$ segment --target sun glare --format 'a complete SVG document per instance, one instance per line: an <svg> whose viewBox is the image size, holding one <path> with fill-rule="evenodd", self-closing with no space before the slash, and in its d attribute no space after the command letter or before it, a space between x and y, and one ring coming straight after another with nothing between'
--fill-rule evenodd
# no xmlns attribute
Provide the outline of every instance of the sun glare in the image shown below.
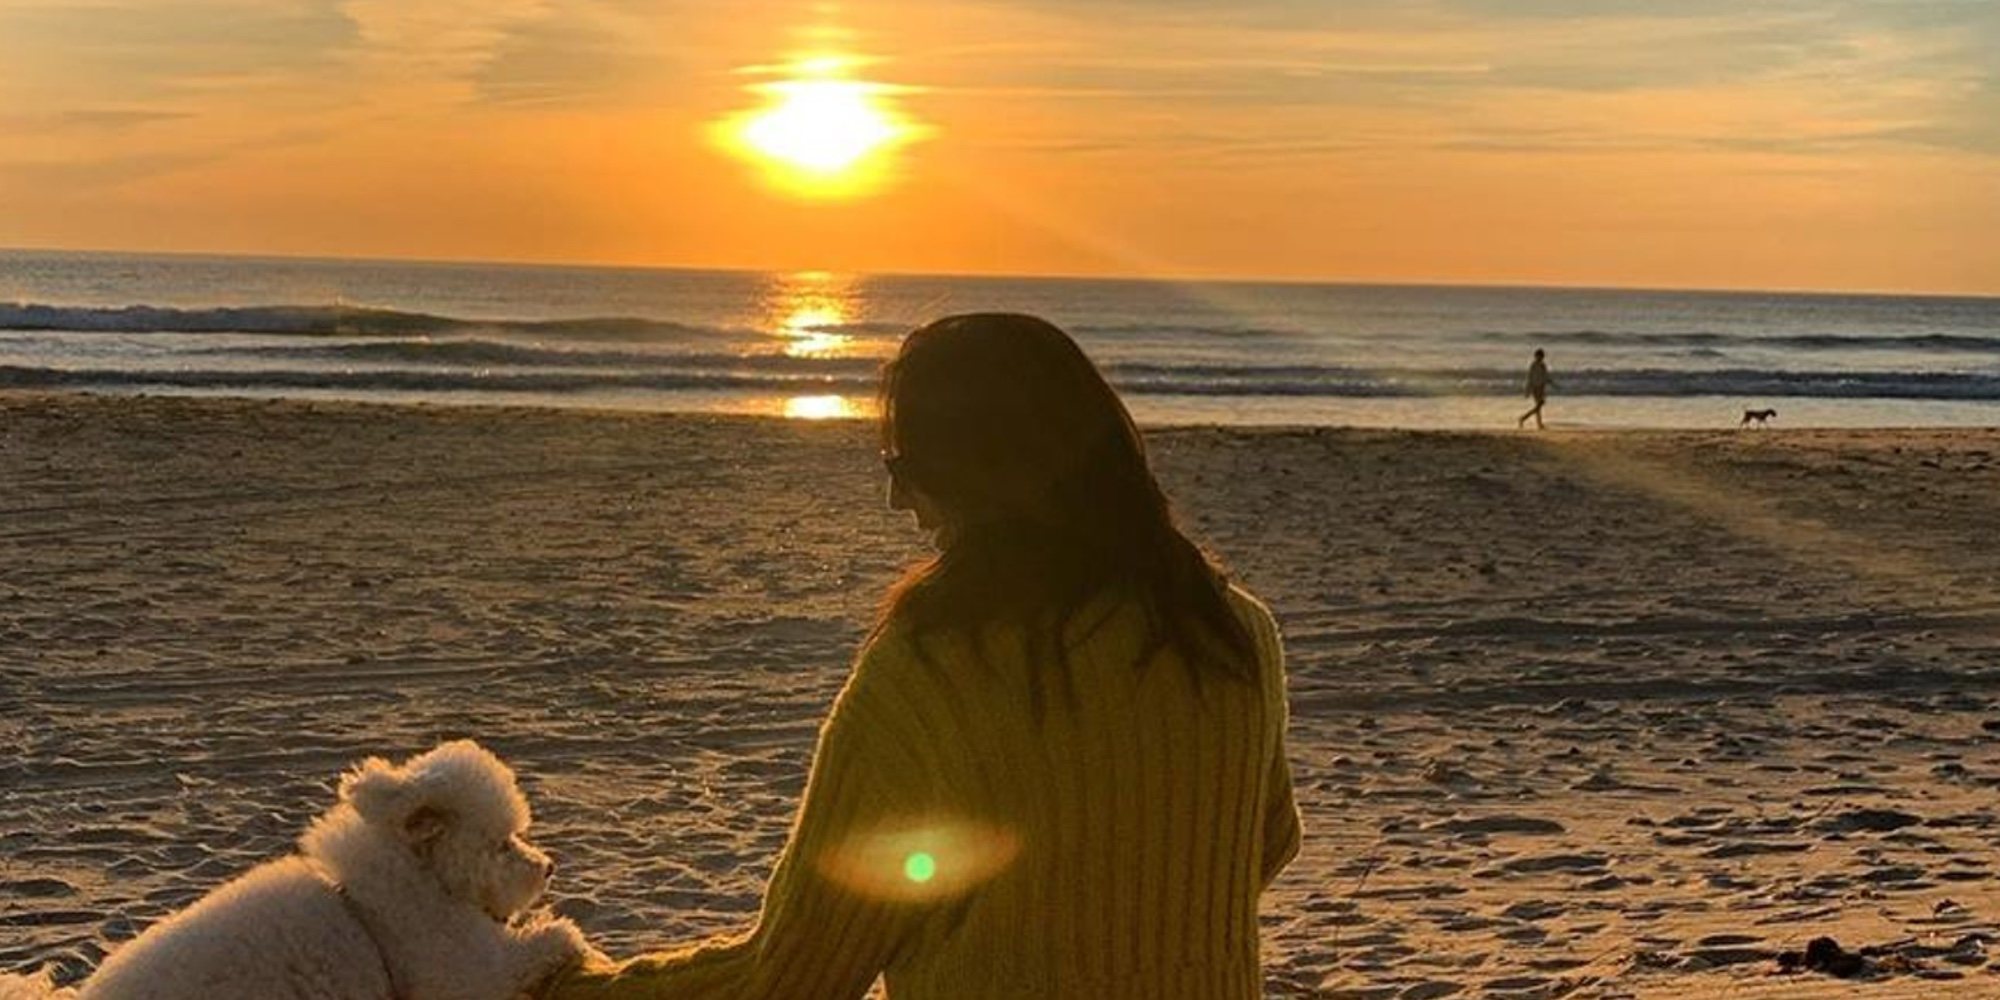
<svg viewBox="0 0 2000 1000"><path fill-rule="evenodd" d="M852 60L836 56L817 56L799 60L784 68L789 77L751 87L766 98L762 107L726 118L719 125L724 148L758 165L773 184L785 192L804 197L827 198L851 196L875 189L886 177L893 151L921 135L923 129L894 106L894 97L904 89L845 76Z"/></svg>
<svg viewBox="0 0 2000 1000"><path fill-rule="evenodd" d="M742 133L743 140L758 153L798 169L817 174L834 174L851 168L859 159L899 136L897 124L875 104L868 85L847 80L803 80L773 84L771 90L779 97L774 106L746 121Z"/></svg>

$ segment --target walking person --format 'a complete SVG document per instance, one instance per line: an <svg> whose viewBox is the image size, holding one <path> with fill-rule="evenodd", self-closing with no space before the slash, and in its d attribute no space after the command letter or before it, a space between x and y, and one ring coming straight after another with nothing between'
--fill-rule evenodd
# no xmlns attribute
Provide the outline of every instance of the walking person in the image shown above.
<svg viewBox="0 0 2000 1000"><path fill-rule="evenodd" d="M972 314L941 319L910 334L883 374L881 439L891 508L910 511L938 550L895 586L822 730L801 806L751 931L568 976L549 994L566 1000L637 997L745 1000L860 1000L880 976L890 1000L1256 1000L1261 997L1258 897L1299 849L1301 832L1284 745L1287 713L1280 638L1270 613L1178 528L1126 408L1078 346L1053 324L1024 314Z"/></svg>
<svg viewBox="0 0 2000 1000"><path fill-rule="evenodd" d="M1525 393L1535 404L1517 420L1517 428L1524 426L1526 421L1531 417L1535 419L1538 430L1545 428L1541 412L1546 402L1548 390L1553 384L1547 369L1544 350L1538 348L1534 352L1533 360L1528 371Z"/></svg>

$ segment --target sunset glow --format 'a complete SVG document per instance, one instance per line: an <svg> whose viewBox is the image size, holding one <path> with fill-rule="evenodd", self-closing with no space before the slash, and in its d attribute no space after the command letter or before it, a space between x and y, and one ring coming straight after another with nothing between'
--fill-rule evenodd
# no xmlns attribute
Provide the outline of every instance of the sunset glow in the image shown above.
<svg viewBox="0 0 2000 1000"><path fill-rule="evenodd" d="M1294 0L1176 3L1141 18L1130 5L991 2L660 5L350 0L325 3L130 1L0 3L0 246L588 263L789 271L1229 277L1359 281L2000 292L2000 3L1801 0L1779 4Z"/></svg>

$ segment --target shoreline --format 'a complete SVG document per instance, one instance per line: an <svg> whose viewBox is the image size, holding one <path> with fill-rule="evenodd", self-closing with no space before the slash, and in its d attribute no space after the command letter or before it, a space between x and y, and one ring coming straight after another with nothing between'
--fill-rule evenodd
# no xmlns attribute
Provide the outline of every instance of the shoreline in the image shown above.
<svg viewBox="0 0 2000 1000"><path fill-rule="evenodd" d="M1827 977L1776 975L1775 956L1824 933L1848 947L1894 946L1909 964L1871 987L1890 1000L1999 988L1999 903L2000 557L1988 536L2000 517L2000 429L1455 431L1198 426L1148 429L1153 461L1186 526L1278 613L1291 667L1293 773L1308 827L1305 850L1264 899L1267 996L1823 997L1848 987ZM564 860L551 899L618 955L745 927L789 822L819 723L885 587L923 549L916 529L884 507L872 425L765 417L0 391L0 743L23 749L0 767L10 806L0 822L0 970L51 962L74 975L135 930L286 846L329 798L338 771L365 754L402 755L452 735L479 738L515 765L537 813L536 840Z"/></svg>
<svg viewBox="0 0 2000 1000"><path fill-rule="evenodd" d="M739 420L827 426L873 425L873 414L846 412L828 416L723 409L677 408L609 402L579 402L572 404L511 400L479 400L378 399L329 396L230 394L0 387L0 404L15 400L185 401L213 405L298 405L338 409L351 407L426 412L466 410L509 416L568 414L587 416ZM1135 419L1146 433L1195 431L1208 429L1260 433L1406 433L1415 434L1521 436L1765 434L1808 435L1962 433L2000 432L2000 404L1994 404L1994 423L1884 424L1872 425L1761 425L1746 427L1720 422L1705 426L1639 425L1570 423L1557 419L1541 431L1504 426L1454 425L1424 426L1291 422L1167 421ZM1453 401L1503 401L1502 409L1518 408L1509 397L1451 397ZM1834 400L1830 402L1908 402L1893 400ZM861 396L833 394L849 400L864 400ZM1696 397L1735 401L1734 397ZM791 398L830 398L812 395Z"/></svg>

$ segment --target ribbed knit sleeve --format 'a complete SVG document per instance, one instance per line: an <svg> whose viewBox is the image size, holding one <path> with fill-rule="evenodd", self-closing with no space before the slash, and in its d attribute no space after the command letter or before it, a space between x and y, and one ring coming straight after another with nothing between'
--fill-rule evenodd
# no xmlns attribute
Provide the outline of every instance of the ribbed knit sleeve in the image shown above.
<svg viewBox="0 0 2000 1000"><path fill-rule="evenodd" d="M822 728L804 798L787 845L771 877L757 924L749 934L713 939L687 948L640 957L610 970L584 970L562 981L549 995L567 1000L591 998L701 998L707 1000L846 1000L862 997L935 900L894 893L899 871L856 871L866 865L899 867L904 859L870 845L924 800L924 773L913 765L900 731L910 723L885 714L877 674L896 673L896 665L883 662L904 655L901 643L885 642L866 650Z"/></svg>
<svg viewBox="0 0 2000 1000"><path fill-rule="evenodd" d="M1287 676L1281 638L1274 619L1267 608L1246 593L1238 591L1239 599L1252 606L1251 625L1258 644L1261 673L1266 692L1266 703L1277 716L1266 735L1269 747L1270 764L1266 774L1264 833L1259 866L1262 886L1266 888L1299 852L1302 840L1302 819L1295 800L1285 738L1289 722Z"/></svg>

